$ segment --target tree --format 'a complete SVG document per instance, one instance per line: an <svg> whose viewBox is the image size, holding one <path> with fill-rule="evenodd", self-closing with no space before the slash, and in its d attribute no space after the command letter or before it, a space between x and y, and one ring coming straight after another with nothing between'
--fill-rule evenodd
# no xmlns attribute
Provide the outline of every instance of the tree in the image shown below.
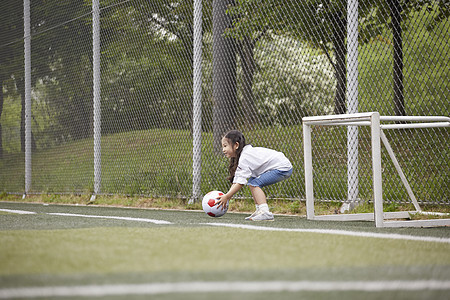
<svg viewBox="0 0 450 300"><path fill-rule="evenodd" d="M3 80L4 80L1 76L0 78L0 120L3 112L4 97L3 90ZM1 159L3 158L3 150L2 133L2 125L0 121L0 160Z"/></svg>
<svg viewBox="0 0 450 300"><path fill-rule="evenodd" d="M393 78L393 108L395 116L402 116L406 115L405 106L403 77L403 42L402 33L407 27L408 20L412 17L414 12L425 11L434 17L428 19L424 24L428 31L432 31L438 24L446 19L450 16L450 6L447 1L421 0L384 0L376 2L372 8L371 13L365 17L362 28L360 32L362 41L366 42L377 35L382 34L384 28L388 28L392 31L393 61L393 66L392 70Z"/></svg>
<svg viewBox="0 0 450 300"><path fill-rule="evenodd" d="M239 56L241 61L243 73L242 84L243 84L242 89L243 98L242 101L242 110L244 113L247 126L251 126L255 123L258 123L258 117L257 110L255 104L255 99L253 89L253 84L256 67L256 64L254 55L255 45L259 38L255 39L249 36L245 36L242 41L237 42ZM259 36L262 37L263 35Z"/></svg>
<svg viewBox="0 0 450 300"><path fill-rule="evenodd" d="M232 20L230 15L226 14L226 11L229 6L234 4L234 0L214 0L213 3L213 99L214 103L213 116L213 129L214 149L216 153L221 153L221 139L224 134L235 127L235 122L237 106L236 73L236 46L233 39L225 36L226 30L230 28L232 24Z"/></svg>
<svg viewBox="0 0 450 300"><path fill-rule="evenodd" d="M192 72L193 22L192 1L169 2L159 1L127 2L120 6L102 11L102 25L103 35L109 38L101 45L105 49L102 55L105 62L102 71L102 97L105 101L102 105L104 120L102 127L107 133L122 130L145 129L153 127L185 129L190 128L192 109ZM204 19L210 15L208 9L204 9Z"/></svg>
<svg viewBox="0 0 450 300"><path fill-rule="evenodd" d="M403 51L402 30L401 26L402 16L402 8L401 4L399 0L389 0L390 13L391 17L393 40L393 85L394 95L393 99L394 105L394 114L397 116L402 116L406 115L405 108L403 90Z"/></svg>
<svg viewBox="0 0 450 300"><path fill-rule="evenodd" d="M18 2L13 0L6 0L2 2L2 17L0 23L0 94L0 120L3 113L4 98L5 96L3 91L4 81L12 77L10 76L15 73L17 77L21 78L23 73L23 68L19 67L23 64L23 43L22 39L23 35L23 7L22 2ZM2 135L3 131L1 121L0 124L0 160L3 156L3 142Z"/></svg>
<svg viewBox="0 0 450 300"><path fill-rule="evenodd" d="M87 36L90 37L91 26L79 17L86 10L83 2L63 1L34 1L31 10L32 58L32 87L38 80L50 88L57 85L60 91L66 92L71 90L79 96L75 101L81 104L90 103L89 98L83 95L87 85L80 85L76 91L74 83L79 83L76 70L69 67L72 61L78 66L83 65L81 61L86 57L81 54L83 45L80 41ZM0 45L1 69L1 80L14 78L15 87L20 94L22 109L20 136L22 152L25 148L24 77L23 66L24 62L23 43L23 10L22 1L7 1L2 10L2 28L0 32L5 43ZM45 92L46 97L45 102L52 111L52 124L60 123L68 130L63 135L78 137L86 134L84 123L89 127L89 122L77 124L76 128L71 127L73 118L68 117L69 106L73 104L72 98L68 97L63 102L61 97L55 97ZM35 125L32 131L32 147L36 149L35 130ZM76 21L64 22L71 19ZM60 116L66 113L65 117ZM9 93L13 90L9 88Z"/></svg>
<svg viewBox="0 0 450 300"><path fill-rule="evenodd" d="M432 31L435 26L450 16L450 4L446 1L423 0L419 1L397 0L388 0L389 4L391 20L391 26L393 37L393 84L394 94L393 98L394 108L394 112L396 116L406 116L403 88L403 54L402 23L403 19L408 18L411 12L425 9L429 11L436 11L434 18L426 25L427 31Z"/></svg>
<svg viewBox="0 0 450 300"><path fill-rule="evenodd" d="M54 128L49 128L49 132L56 141L87 138L92 135L92 121L93 117L92 106L92 32L91 17L88 13L91 7L82 2L76 2L68 0L58 1L42 1L41 3L33 4L32 19L33 36L32 41L32 81L34 86L39 79L47 87L44 104L47 102L55 123ZM39 24L46 24L44 28ZM52 30L45 30L52 26Z"/></svg>
<svg viewBox="0 0 450 300"><path fill-rule="evenodd" d="M249 37L256 37L268 31L278 32L294 36L304 41L308 41L311 45L324 50L325 52L334 51L336 58L336 63L332 60L330 55L327 56L334 68L337 81L337 89L335 99L335 113L345 113L346 76L346 68L345 64L346 50L345 40L346 36L346 1L298 1L292 0L283 2L272 0L238 0L235 7L230 10L230 14L235 17L234 25L230 34L239 39L245 39Z"/></svg>

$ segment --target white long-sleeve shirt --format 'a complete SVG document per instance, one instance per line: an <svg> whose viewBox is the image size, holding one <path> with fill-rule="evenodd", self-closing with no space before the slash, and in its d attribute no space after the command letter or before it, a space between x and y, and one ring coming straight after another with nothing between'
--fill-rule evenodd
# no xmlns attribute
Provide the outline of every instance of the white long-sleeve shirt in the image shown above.
<svg viewBox="0 0 450 300"><path fill-rule="evenodd" d="M266 172L272 170L287 171L292 168L292 164L283 153L271 149L260 147L254 147L250 145L246 145L242 151L234 177L233 182L245 185L247 183L247 179L251 177L257 177Z"/></svg>

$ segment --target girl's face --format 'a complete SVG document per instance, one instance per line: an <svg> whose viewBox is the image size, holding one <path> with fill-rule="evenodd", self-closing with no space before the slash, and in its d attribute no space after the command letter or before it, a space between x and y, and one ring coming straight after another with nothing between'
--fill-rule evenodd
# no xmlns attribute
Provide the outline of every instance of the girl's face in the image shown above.
<svg viewBox="0 0 450 300"><path fill-rule="evenodd" d="M227 158L231 158L236 157L236 150L238 149L239 145L238 141L234 144L232 144L230 140L226 138L223 138L222 141L222 151Z"/></svg>

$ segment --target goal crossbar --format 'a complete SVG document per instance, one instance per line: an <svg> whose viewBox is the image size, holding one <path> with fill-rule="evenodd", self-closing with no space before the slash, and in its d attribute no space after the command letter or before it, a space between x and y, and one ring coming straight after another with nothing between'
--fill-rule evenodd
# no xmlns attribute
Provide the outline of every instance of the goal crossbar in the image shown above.
<svg viewBox="0 0 450 300"><path fill-rule="evenodd" d="M420 213L429 214L433 213L422 212L419 204L402 170L386 136L383 131L385 129L400 129L450 127L450 118L443 116L380 116L378 112L361 113L307 117L302 119L303 125L306 202L307 210L307 219L312 220L359 221L375 221L375 227L423 227L450 226L450 219L420 220L396 221L385 221L395 219L410 219L412 214ZM314 210L314 200L312 154L311 127L315 125L330 126L371 126L371 133L373 185L373 191L374 213L367 213L324 215L316 216ZM381 154L381 143L383 143L406 190L416 210L414 211L390 212L383 212L382 183ZM400 124L381 124L381 122L403 122ZM414 123L404 123L406 122L416 122Z"/></svg>

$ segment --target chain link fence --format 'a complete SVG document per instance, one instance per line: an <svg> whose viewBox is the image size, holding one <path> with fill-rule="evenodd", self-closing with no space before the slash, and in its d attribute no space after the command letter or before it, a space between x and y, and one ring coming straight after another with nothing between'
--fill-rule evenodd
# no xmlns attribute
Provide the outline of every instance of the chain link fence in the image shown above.
<svg viewBox="0 0 450 300"><path fill-rule="evenodd" d="M284 152L295 166L291 179L267 188L268 198L305 199L301 117L320 115L376 111L382 115L415 116L449 115L450 7L448 1L430 0L371 0L349 1L357 6L356 14L349 18L347 1L253 0L175 1L113 0L92 1L53 0L23 1L3 0L0 21L0 96L0 191L11 193L79 193L139 195L162 197L196 198L212 189L227 190L227 161L221 154L220 138L229 129L240 129L250 143ZM420 203L449 203L449 128L388 131L388 138ZM347 128L317 128L312 132L316 199L334 201L347 201L348 170L354 163L347 158ZM370 137L365 129L360 129L356 138L359 199L371 200ZM383 153L384 198L389 201L408 202L408 197L387 157ZM30 34L24 37L24 12L29 4ZM30 80L26 80L25 58L30 55ZM99 15L99 40L95 40L95 12ZM29 147L31 168L26 168L26 143ZM350 53L357 56L357 65L349 65ZM26 137L26 117L31 125L30 135ZM250 192L244 188L239 197L251 197ZM31 104L31 115L26 114L26 100ZM28 38L31 48L30 54L24 50ZM349 31L357 32L356 40L349 37ZM25 93L28 84L31 91L28 101ZM100 75L94 78L96 65ZM96 127L101 137L94 134Z"/></svg>

